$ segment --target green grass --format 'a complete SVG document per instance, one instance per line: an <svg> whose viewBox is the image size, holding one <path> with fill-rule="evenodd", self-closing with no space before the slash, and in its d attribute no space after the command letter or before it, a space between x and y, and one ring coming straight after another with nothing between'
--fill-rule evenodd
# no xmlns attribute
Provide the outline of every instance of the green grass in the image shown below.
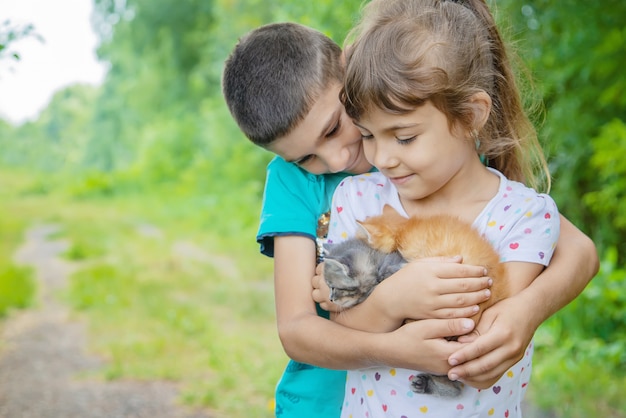
<svg viewBox="0 0 626 418"><path fill-rule="evenodd" d="M0 267L0 317L4 316L13 309L27 308L32 303L35 290L35 285L31 269L16 266L6 260L2 260L2 264Z"/></svg>
<svg viewBox="0 0 626 418"><path fill-rule="evenodd" d="M206 406L225 416L273 416L269 408L275 385L286 359L276 335L270 262L259 255L253 241L254 231L238 228L235 222L219 227L237 231L239 249L230 247L229 241L213 234L200 215L192 216L189 201L168 199L166 207L160 197L142 196L144 200L110 199L105 203L85 201L60 213L62 218L71 219L71 224L64 220L66 235L74 244L69 255L87 265L73 276L67 299L80 315L88 318L91 325L90 339L93 349L109 361L102 373L103 378L163 379L181 382L183 398L188 404ZM231 277L233 265L237 271Z"/></svg>
<svg viewBox="0 0 626 418"><path fill-rule="evenodd" d="M105 379L167 380L179 383L182 403L210 408L216 416L237 417L241 416L270 417L274 388L287 360L277 336L274 313L271 261L260 255L254 241L255 227L250 222L240 223L236 211L211 213L207 200L180 195L164 197L163 192L130 197L73 198L62 193L46 193L40 180L34 180L38 193L32 193L33 187L28 181L13 182L13 193L0 194L1 204L17 217L10 222L12 228L0 228L0 242L4 243L5 254L11 255L22 242L25 229L32 224L52 222L61 226L59 235L73 243L64 256L82 266L71 278L69 287L62 296L77 317L88 321L90 350L106 359L106 366L94 377ZM14 268L8 275L14 279L26 274L27 270ZM14 177L0 171L0 180ZM17 288L9 285L11 297ZM218 207L219 203L211 202L211 207ZM4 277L0 268L0 281Z"/></svg>
<svg viewBox="0 0 626 418"><path fill-rule="evenodd" d="M17 173L0 177L0 182L3 186L0 190L0 204L2 208L2 215L0 215L0 318L5 316L13 309L29 307L33 301L36 289L31 269L17 265L13 258L15 253L23 242L23 236L29 221L22 216L29 209L21 208L16 210L10 205L3 202L12 198L11 191L25 186L24 178Z"/></svg>

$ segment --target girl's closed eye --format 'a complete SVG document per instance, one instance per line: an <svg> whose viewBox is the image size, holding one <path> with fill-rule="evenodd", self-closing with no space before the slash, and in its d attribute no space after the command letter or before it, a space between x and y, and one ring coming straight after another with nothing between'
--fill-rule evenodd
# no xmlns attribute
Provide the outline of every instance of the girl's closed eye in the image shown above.
<svg viewBox="0 0 626 418"><path fill-rule="evenodd" d="M415 140L416 140L418 136L416 135L409 137L396 137L396 141L401 145L407 145L411 143Z"/></svg>
<svg viewBox="0 0 626 418"><path fill-rule="evenodd" d="M375 137L369 131L357 126L361 135L361 139L363 140L367 140L372 139Z"/></svg>

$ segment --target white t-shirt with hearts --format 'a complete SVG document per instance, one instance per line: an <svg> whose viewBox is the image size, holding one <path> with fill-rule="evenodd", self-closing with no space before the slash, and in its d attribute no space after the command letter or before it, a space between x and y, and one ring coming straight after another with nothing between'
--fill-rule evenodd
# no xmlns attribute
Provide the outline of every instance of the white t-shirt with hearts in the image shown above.
<svg viewBox="0 0 626 418"><path fill-rule="evenodd" d="M439 418L454 417L521 418L521 405L531 374L533 348L532 342L522 359L503 375L501 379L489 389L479 390L465 385L460 396L453 398L444 398L431 395L414 393L410 388L411 378L420 372L414 370L387 368L374 368L348 371L342 414L343 418L406 417L434 417ZM501 257L501 261L520 261L547 265L552 257L559 235L559 215L555 202L547 195L538 193L520 183L508 180L499 172L491 170L501 178L497 195L486 205L472 225L490 241ZM356 221L380 214L385 204L389 204L404 216L408 216L402 206L394 185L380 173L370 173L346 178L336 189L333 199L328 238L328 242L339 242L355 235L357 227Z"/></svg>

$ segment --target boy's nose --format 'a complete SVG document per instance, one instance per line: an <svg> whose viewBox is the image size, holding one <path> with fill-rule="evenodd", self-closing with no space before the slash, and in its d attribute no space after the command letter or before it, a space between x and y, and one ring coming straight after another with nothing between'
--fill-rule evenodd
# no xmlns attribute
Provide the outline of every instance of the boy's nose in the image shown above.
<svg viewBox="0 0 626 418"><path fill-rule="evenodd" d="M349 161L350 153L348 149L344 148L336 148L334 149L328 149L324 156L324 160L326 165L329 172L334 173L345 171L347 167Z"/></svg>

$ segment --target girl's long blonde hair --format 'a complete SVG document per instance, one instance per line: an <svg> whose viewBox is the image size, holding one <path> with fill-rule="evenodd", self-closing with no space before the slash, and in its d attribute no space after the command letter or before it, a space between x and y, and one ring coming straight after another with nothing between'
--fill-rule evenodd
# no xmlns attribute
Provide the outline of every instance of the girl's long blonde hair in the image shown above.
<svg viewBox="0 0 626 418"><path fill-rule="evenodd" d="M510 179L523 182L533 188L549 190L550 182L549 170L534 127L525 112L505 46L488 6L483 0L448 1L436 0L373 0L364 7L361 21L350 34L346 48L347 64L345 85L341 96L349 116L357 120L374 107L396 113L408 112L430 100L439 110L446 114L451 125L459 125L469 132L474 131L474 115L469 99L476 93L484 90L492 99L492 109L487 122L476 134L480 140L478 152L487 158L490 166L500 171Z"/></svg>

